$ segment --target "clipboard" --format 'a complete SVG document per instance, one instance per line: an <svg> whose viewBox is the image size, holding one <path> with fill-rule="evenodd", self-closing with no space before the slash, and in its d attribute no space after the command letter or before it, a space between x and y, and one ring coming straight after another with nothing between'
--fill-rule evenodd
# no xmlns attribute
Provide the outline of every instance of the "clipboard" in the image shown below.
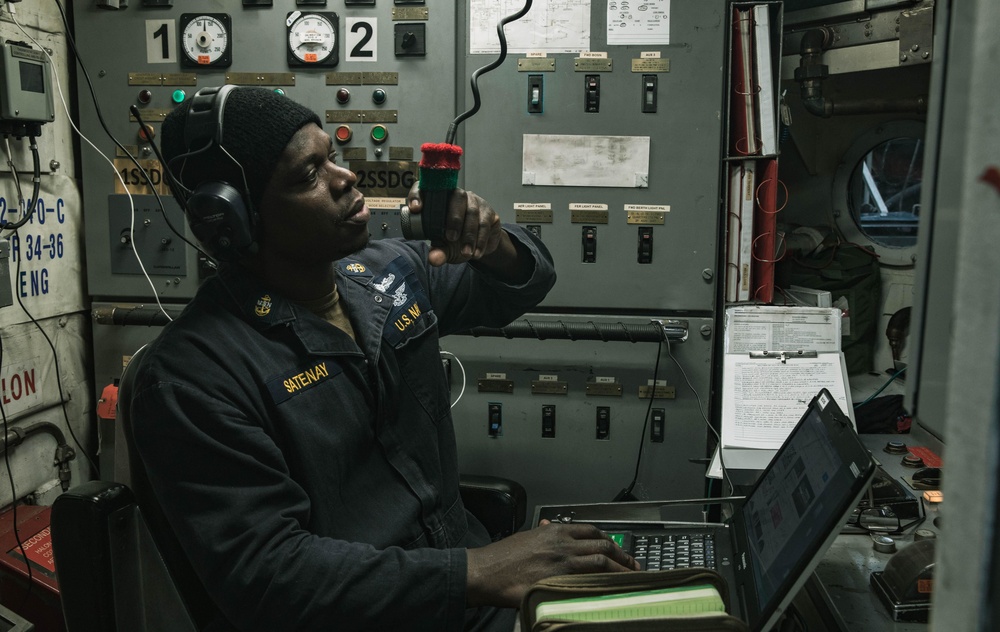
<svg viewBox="0 0 1000 632"><path fill-rule="evenodd" d="M806 408L810 400L820 388L827 388L856 429L844 356L840 348L840 329L841 311L835 308L776 307L747 305L730 307L726 312L725 348L722 383L721 448L722 465L734 469L764 469L770 461ZM811 342L810 348L802 348L805 341Z"/></svg>

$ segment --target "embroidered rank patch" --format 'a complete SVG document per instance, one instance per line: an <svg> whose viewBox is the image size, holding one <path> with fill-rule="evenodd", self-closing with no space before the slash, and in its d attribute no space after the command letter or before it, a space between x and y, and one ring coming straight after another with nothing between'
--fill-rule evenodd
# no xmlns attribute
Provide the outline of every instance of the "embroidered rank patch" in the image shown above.
<svg viewBox="0 0 1000 632"><path fill-rule="evenodd" d="M363 275L370 276L371 274L363 264L351 261L342 261L340 264L341 269L348 275L355 276Z"/></svg>
<svg viewBox="0 0 1000 632"><path fill-rule="evenodd" d="M264 295L256 301L255 310L255 314L260 317L265 317L270 313L272 306L272 301L270 295Z"/></svg>
<svg viewBox="0 0 1000 632"><path fill-rule="evenodd" d="M275 404L279 404L307 390L332 379L344 371L335 360L327 358L325 359L318 359L307 367L271 378L267 382L267 387Z"/></svg>

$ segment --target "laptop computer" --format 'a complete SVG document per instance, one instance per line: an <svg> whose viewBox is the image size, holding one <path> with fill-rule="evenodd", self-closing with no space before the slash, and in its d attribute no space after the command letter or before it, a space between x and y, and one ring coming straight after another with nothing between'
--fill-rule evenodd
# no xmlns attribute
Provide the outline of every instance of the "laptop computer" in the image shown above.
<svg viewBox="0 0 1000 632"><path fill-rule="evenodd" d="M672 548L671 561L675 567L703 566L713 568L727 580L734 614L745 620L753 631L769 629L779 618L808 579L865 492L877 468L872 456L860 441L850 421L825 388L814 397L780 449L744 500L736 502L733 513L723 524L665 524L580 520L598 525L651 569L652 548L659 545L659 552ZM661 558L659 569L670 568Z"/></svg>

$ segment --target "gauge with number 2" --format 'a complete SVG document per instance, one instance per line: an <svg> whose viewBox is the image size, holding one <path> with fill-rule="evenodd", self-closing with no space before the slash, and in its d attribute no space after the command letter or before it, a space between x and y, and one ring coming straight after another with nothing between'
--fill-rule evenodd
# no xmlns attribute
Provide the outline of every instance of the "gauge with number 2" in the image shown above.
<svg viewBox="0 0 1000 632"><path fill-rule="evenodd" d="M288 62L290 66L336 66L339 61L338 48L338 17L336 13L326 12L308 12L292 11L287 16L286 20L288 52Z"/></svg>

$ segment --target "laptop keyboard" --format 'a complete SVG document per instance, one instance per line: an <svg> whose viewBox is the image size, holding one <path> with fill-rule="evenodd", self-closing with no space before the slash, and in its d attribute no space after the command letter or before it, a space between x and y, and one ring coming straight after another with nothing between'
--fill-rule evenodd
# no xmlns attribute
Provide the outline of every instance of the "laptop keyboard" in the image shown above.
<svg viewBox="0 0 1000 632"><path fill-rule="evenodd" d="M643 570L653 571L680 568L702 567L712 569L716 569L714 534L689 534L647 535L635 534L632 545L632 554Z"/></svg>

